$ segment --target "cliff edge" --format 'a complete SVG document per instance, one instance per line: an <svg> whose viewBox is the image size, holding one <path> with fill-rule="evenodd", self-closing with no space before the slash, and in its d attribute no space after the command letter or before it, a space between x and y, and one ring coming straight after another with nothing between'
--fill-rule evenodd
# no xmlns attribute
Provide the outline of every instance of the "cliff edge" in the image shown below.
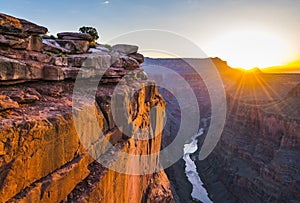
<svg viewBox="0 0 300 203"><path fill-rule="evenodd" d="M40 35L47 34L47 28L4 14L0 14L0 185L0 202L173 202L168 179L163 171L158 171L153 174L137 175L123 174L110 169L98 163L88 152L77 133L78 129L93 134L89 125L89 112L79 108L76 115L84 116L79 118L85 120L82 126L75 126L72 96L75 80L79 74L81 79L89 81L102 76L96 91L95 103L90 106L96 109L97 122L104 136L94 137L93 147L101 148L104 140L108 140L114 148L107 151L104 157L97 157L102 163L115 161L111 158L119 152L124 152L140 156L152 154L160 151L161 141L161 133L149 140L140 140L123 134L117 126L111 115L111 98L116 85L121 83L122 87L119 93L124 104L122 107L134 124L131 133L135 134L137 129L147 128L151 123L158 128L152 131L162 129L162 117L164 113L165 104L154 83L148 80L146 75L140 65L144 60L142 55L137 53L138 47L130 45L118 45L111 47L99 45L90 46L88 35L77 33L66 33L59 35L58 39L42 39ZM125 172L134 166L124 158L119 164L124 167ZM159 165L159 159L157 155L149 165ZM151 121L150 110L157 117ZM79 88L83 93L89 90ZM80 102L85 103L84 96ZM132 76L125 79L126 74Z"/></svg>

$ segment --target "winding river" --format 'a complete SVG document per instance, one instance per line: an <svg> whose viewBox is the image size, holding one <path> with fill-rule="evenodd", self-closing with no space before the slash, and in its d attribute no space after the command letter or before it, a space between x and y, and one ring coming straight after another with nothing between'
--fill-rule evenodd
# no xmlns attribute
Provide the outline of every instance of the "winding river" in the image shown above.
<svg viewBox="0 0 300 203"><path fill-rule="evenodd" d="M189 181L192 185L193 186L192 195L191 193L192 198L200 201L204 203L212 203L212 202L208 196L208 194L206 190L203 186L203 182L201 180L197 171L196 165L192 159L191 160L190 154L192 154L196 152L198 148L197 143L198 143L198 139L196 139L204 134L204 128L200 128L198 133L192 137L192 142L184 145L184 154L183 158L185 162L185 172L187 177Z"/></svg>

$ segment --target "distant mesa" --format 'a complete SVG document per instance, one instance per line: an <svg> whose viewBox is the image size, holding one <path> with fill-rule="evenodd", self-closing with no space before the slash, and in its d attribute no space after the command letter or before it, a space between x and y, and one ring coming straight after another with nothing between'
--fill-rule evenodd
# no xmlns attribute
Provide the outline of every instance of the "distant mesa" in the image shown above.
<svg viewBox="0 0 300 203"><path fill-rule="evenodd" d="M257 67L254 67L250 69L239 68L235 68L237 69L244 72L248 74L259 74L263 73L261 69Z"/></svg>

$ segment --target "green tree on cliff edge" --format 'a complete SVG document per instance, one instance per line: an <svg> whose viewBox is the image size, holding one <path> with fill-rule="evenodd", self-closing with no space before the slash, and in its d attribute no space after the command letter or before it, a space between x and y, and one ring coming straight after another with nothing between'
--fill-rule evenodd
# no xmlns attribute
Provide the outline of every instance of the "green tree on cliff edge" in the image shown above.
<svg viewBox="0 0 300 203"><path fill-rule="evenodd" d="M93 42L95 43L97 39L98 41L99 37L98 33L96 29L92 27L88 27L82 26L84 27L79 28L79 31L82 33L86 33L91 35L92 37L92 42Z"/></svg>

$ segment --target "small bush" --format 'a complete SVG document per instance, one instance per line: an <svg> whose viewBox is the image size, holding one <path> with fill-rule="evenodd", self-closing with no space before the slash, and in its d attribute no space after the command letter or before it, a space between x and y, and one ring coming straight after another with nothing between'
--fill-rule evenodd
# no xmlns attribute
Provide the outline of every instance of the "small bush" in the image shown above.
<svg viewBox="0 0 300 203"><path fill-rule="evenodd" d="M99 38L99 37L98 33L96 29L92 27L88 27L82 26L84 27L79 28L79 31L82 33L86 33L91 35L92 37L92 43L96 43L96 42Z"/></svg>

